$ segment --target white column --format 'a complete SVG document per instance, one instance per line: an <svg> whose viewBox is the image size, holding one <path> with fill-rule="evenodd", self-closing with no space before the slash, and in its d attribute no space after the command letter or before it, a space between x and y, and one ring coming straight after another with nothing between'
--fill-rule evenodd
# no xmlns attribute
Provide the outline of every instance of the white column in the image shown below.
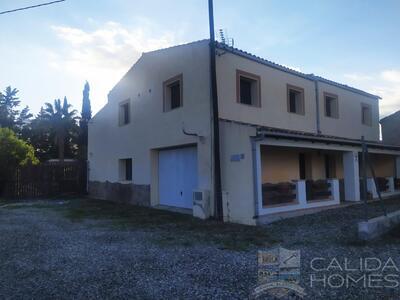
<svg viewBox="0 0 400 300"><path fill-rule="evenodd" d="M299 204L302 205L307 205L306 192L306 185L304 180L299 180L297 181L296 182L296 198Z"/></svg>
<svg viewBox="0 0 400 300"><path fill-rule="evenodd" d="M374 199L378 197L377 191L377 187L376 186L373 178L367 178L367 191L371 193L372 194L372 198Z"/></svg>
<svg viewBox="0 0 400 300"><path fill-rule="evenodd" d="M339 180L337 179L329 179L328 181L330 184L330 190L332 198L332 200L333 200L339 204L340 202L340 195L339 184Z"/></svg>
<svg viewBox="0 0 400 300"><path fill-rule="evenodd" d="M388 177L386 178L388 181L388 192L392 192L391 193L395 191L394 184L394 178L392 177Z"/></svg>
<svg viewBox="0 0 400 300"><path fill-rule="evenodd" d="M345 192L345 201L360 201L360 190L359 173L358 152L347 152L343 153L344 180Z"/></svg>

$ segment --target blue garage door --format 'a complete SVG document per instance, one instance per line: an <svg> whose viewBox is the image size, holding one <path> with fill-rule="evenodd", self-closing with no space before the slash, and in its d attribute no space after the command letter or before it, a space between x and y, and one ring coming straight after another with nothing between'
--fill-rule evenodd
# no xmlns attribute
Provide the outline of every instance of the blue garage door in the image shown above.
<svg viewBox="0 0 400 300"><path fill-rule="evenodd" d="M170 206L184 208L192 208L192 191L197 188L197 152L196 147L186 147L184 148L171 149L159 151L159 194L160 204Z"/></svg>

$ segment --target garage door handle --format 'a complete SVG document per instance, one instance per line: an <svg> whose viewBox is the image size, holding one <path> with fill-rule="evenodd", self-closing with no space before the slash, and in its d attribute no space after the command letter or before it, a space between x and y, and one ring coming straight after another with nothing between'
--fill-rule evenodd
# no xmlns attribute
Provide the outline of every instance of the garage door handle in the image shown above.
<svg viewBox="0 0 400 300"><path fill-rule="evenodd" d="M181 197L183 194L182 190L180 193Z"/></svg>

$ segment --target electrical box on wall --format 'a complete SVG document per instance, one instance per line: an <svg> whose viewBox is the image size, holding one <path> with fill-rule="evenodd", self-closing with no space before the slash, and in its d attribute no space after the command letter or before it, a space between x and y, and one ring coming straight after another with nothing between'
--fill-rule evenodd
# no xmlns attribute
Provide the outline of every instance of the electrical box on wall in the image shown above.
<svg viewBox="0 0 400 300"><path fill-rule="evenodd" d="M193 216L203 219L206 219L210 217L210 192L207 190L194 190L193 193Z"/></svg>

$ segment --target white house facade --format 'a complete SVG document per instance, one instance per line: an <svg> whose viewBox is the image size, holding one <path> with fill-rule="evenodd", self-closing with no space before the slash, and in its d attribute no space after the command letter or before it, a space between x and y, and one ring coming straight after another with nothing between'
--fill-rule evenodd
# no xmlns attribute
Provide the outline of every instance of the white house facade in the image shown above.
<svg viewBox="0 0 400 300"><path fill-rule="evenodd" d="M368 189L371 197L377 197L377 189L387 196L400 191L400 147L381 144L379 140L379 97L311 74L304 74L262 59L223 44L217 44L216 60L219 107L221 173L224 220L251 225L272 220L282 213L338 205L344 201L360 201L360 179L359 156L361 135L366 139L378 182L377 188L368 173ZM89 192L91 197L164 208L176 208L202 218L212 216L214 212L213 186L212 125L210 89L209 40L204 40L183 45L145 53L110 92L108 102L95 116L89 125Z"/></svg>

